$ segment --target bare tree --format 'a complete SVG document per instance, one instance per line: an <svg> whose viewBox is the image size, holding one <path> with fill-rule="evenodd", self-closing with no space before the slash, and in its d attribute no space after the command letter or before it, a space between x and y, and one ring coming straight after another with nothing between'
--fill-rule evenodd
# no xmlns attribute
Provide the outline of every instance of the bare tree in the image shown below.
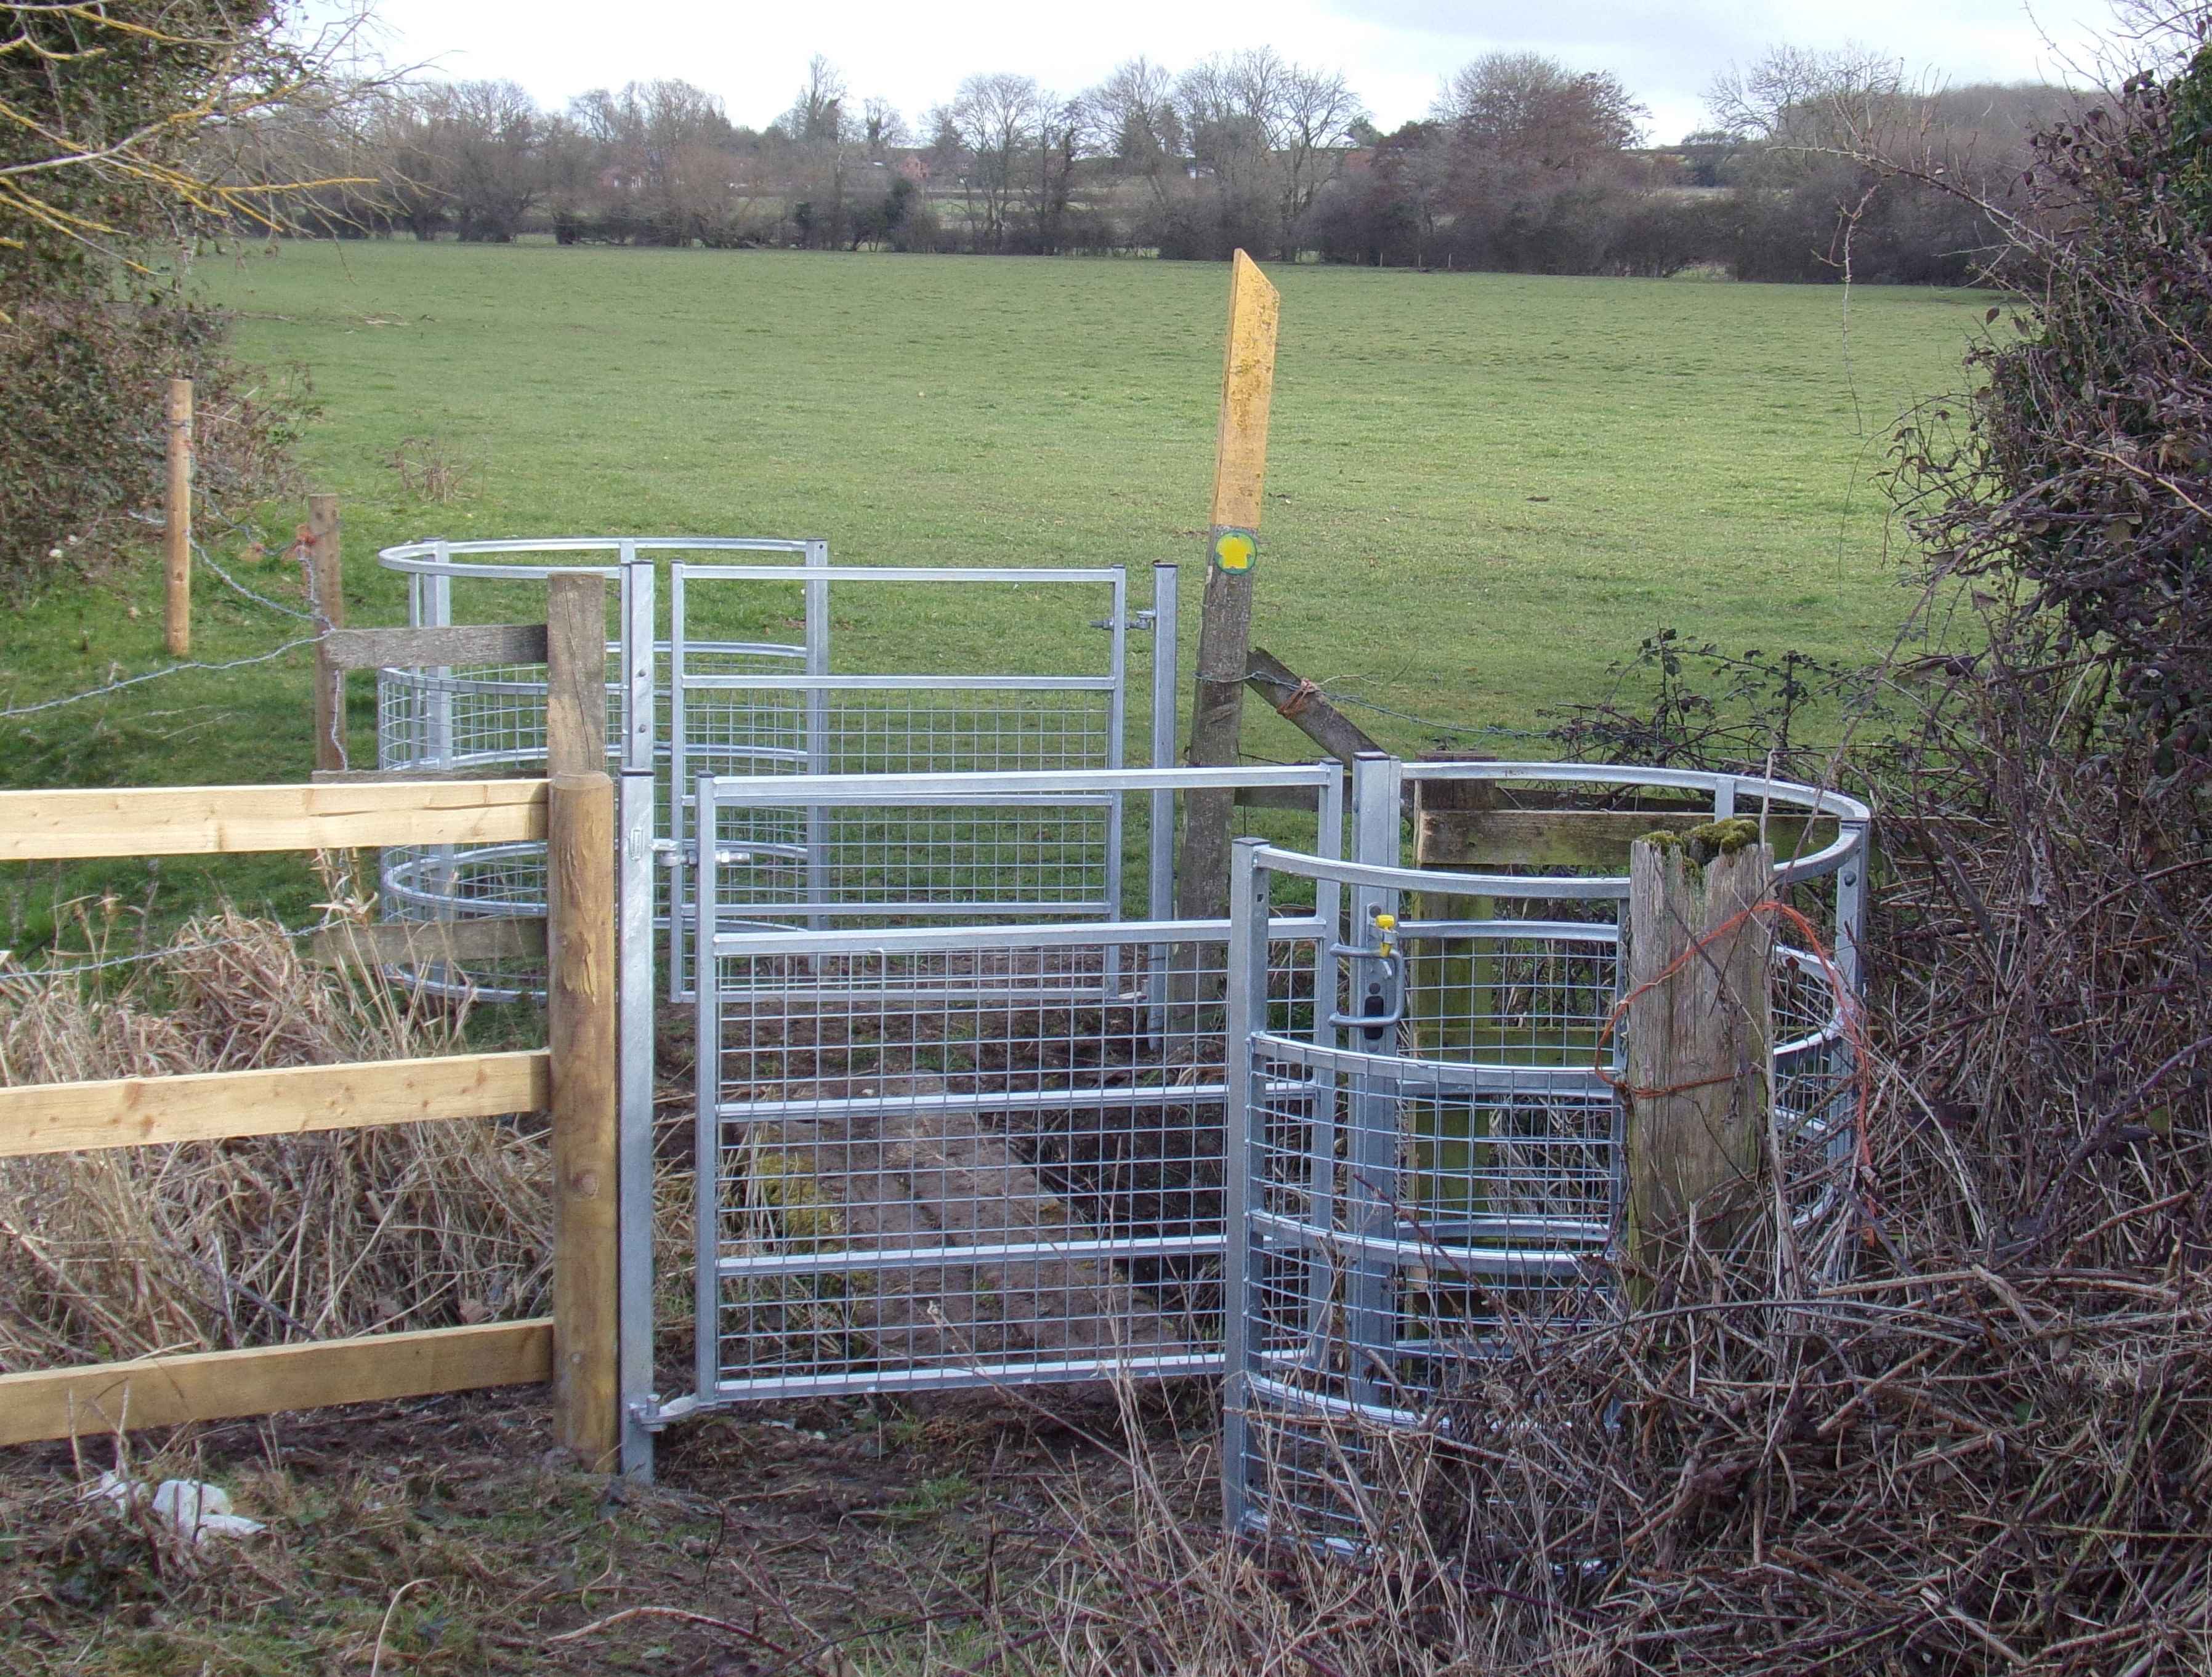
<svg viewBox="0 0 2212 1677"><path fill-rule="evenodd" d="M734 134L718 97L681 80L629 83L617 94L598 89L571 102L570 117L605 157L599 183L611 208L611 231L664 244L684 244L714 229L733 207L727 148Z"/></svg>
<svg viewBox="0 0 2212 1677"><path fill-rule="evenodd" d="M1367 112L1340 72L1311 70L1291 64L1279 83L1278 115L1274 126L1281 252L1286 257L1295 256L1299 227L1320 189L1339 172L1355 125L1364 122Z"/></svg>
<svg viewBox="0 0 2212 1677"><path fill-rule="evenodd" d="M810 58L805 80L780 124L793 142L806 145L833 143L846 136L848 87L842 74L828 58L818 52Z"/></svg>
<svg viewBox="0 0 2212 1677"><path fill-rule="evenodd" d="M1285 258L1296 255L1298 223L1322 185L1336 173L1364 111L1340 74L1299 67L1267 47L1201 61L1176 82L1176 100L1195 162L1212 179L1222 243L1268 245Z"/></svg>
<svg viewBox="0 0 2212 1677"><path fill-rule="evenodd" d="M961 83L954 100L934 114L933 122L939 132L957 137L964 166L960 178L977 247L1003 252L1009 244L1012 211L1030 178L1029 156L1051 105L1034 79L1009 73L971 75Z"/></svg>
<svg viewBox="0 0 2212 1677"><path fill-rule="evenodd" d="M1716 127L1737 136L1778 147L1832 147L1852 133L1870 130L1906 89L1903 61L1855 44L1835 49L1809 49L1779 43L1747 67L1732 65L1712 82L1705 97Z"/></svg>
<svg viewBox="0 0 2212 1677"><path fill-rule="evenodd" d="M275 228L289 220L283 203L331 182L252 175L253 148L224 144L226 136L250 141L257 120L306 103L366 98L374 84L338 77L338 60L354 52L362 12L343 4L329 24L302 36L285 27L288 10L273 0L173 0L155 8L45 3L0 4L0 273L26 263L119 257L130 241L157 232L175 239L204 217L230 218Z"/></svg>
<svg viewBox="0 0 2212 1677"><path fill-rule="evenodd" d="M864 101L860 136L871 160L882 161L890 150L910 144L912 135L904 118L894 105L880 96L871 96Z"/></svg>
<svg viewBox="0 0 2212 1677"><path fill-rule="evenodd" d="M1082 95L1080 105L1085 148L1114 159L1123 174L1143 180L1156 212L1167 209L1172 184L1182 179L1187 141L1176 103L1174 78L1166 69L1141 56L1117 66L1104 81Z"/></svg>
<svg viewBox="0 0 2212 1677"><path fill-rule="evenodd" d="M545 195L543 118L527 93L514 82L475 81L426 87L414 94L422 123L417 136L428 188L455 218L463 239L503 243L513 239L524 217Z"/></svg>
<svg viewBox="0 0 2212 1677"><path fill-rule="evenodd" d="M1533 52L1499 52L1485 55L1463 66L1445 82L1431 113L1465 148L1511 164L1556 170L1578 168L1635 145L1649 113L1610 73L1573 71L1557 60Z"/></svg>

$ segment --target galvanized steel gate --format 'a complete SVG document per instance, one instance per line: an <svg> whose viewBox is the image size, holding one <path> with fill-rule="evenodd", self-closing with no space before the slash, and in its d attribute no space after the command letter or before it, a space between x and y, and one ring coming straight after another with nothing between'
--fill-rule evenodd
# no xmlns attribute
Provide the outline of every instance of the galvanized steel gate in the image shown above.
<svg viewBox="0 0 2212 1677"><path fill-rule="evenodd" d="M1343 828L1340 770L1312 766L701 778L692 790L699 847L694 1392L640 1408L641 1427L747 1398L1210 1372L1220 1368L1225 921L1176 922L1169 874L1146 866L1145 904L1123 907L1101 862L1097 835L1122 799L1146 798L1143 838L1173 842L1175 799L1198 788L1231 788L1306 807L1258 812L1285 840L1334 857ZM753 834L818 834L818 893L802 902L763 900ZM830 924L763 924L778 911Z"/></svg>

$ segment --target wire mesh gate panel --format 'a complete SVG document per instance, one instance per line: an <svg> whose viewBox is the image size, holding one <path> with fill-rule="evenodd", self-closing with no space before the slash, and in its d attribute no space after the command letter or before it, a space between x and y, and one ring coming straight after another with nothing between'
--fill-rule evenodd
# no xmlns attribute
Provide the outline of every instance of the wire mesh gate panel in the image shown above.
<svg viewBox="0 0 2212 1677"><path fill-rule="evenodd" d="M1427 772L1524 792L1604 785L1637 800L1656 789L1707 799L1706 815L1757 802L1831 818L1829 842L1777 866L1777 891L1797 898L1854 984L1867 811L1831 793L1729 777L1537 765L1407 765L1363 760L1354 792L1355 860L1339 863L1245 841L1233 876L1228 1003L1229 1261L1224 1502L1233 1527L1357 1547L1391 1517L1377 1459L1408 1435L1436 1426L1434 1404L1524 1335L1571 1329L1613 1308L1625 1156L1615 1085L1623 1044L1608 1028L1623 990L1620 917L1629 892L1623 871L1453 873L1396 868L1402 784ZM1812 952L1782 943L1771 967L1778 1166L1808 1244L1826 1229L1850 1152L1849 1048L1837 987ZM1337 887L1339 917L1285 948L1275 899ZM1316 1000L1289 1031L1279 1021L1299 997Z"/></svg>
<svg viewBox="0 0 2212 1677"><path fill-rule="evenodd" d="M668 972L672 999L691 996L696 840L706 830L692 804L698 776L886 775L1119 769L1124 764L1130 610L1121 568L832 567L811 563L805 567L678 564L671 572L670 743L673 923ZM944 820L932 838L943 857L1012 857L1036 888L1032 909L1012 886L943 867L929 890L899 899L887 875L929 848L908 814L887 826L848 819L832 832L824 811L805 806L763 807L737 820L721 887L751 899L762 923L826 927L885 914L957 920L978 914L1112 912L1120 901L1122 808L1120 794L1093 794L1032 812L1028 820L1056 827L1050 855L1010 840L1019 823L980 812ZM1042 667L1020 645L958 645L952 619L989 620L981 608L992 593L1066 626L1085 624L1099 632L1099 654L1086 669ZM796 583L804 591L803 647L696 642L692 627L716 598L750 585ZM933 657L971 659L977 668L927 675L867 670L835 651L831 632L840 609L885 615L903 625L902 645L935 621L945 639Z"/></svg>
<svg viewBox="0 0 2212 1677"><path fill-rule="evenodd" d="M1213 787L1304 789L1313 813L1265 812L1324 853L1341 842L1340 770L1316 766L700 780L694 808L717 842L702 849L696 1214L696 1392L648 1409L653 1424L738 1399L1096 1378L1116 1370L1154 1375L1211 1372L1221 1366L1224 921L1184 923L1109 912L1087 843L1060 857L1050 823L1084 800ZM720 875L751 868L737 828L765 814L814 814L828 832L865 832L848 893L833 843L828 902L843 924L763 928L751 887L727 895Z"/></svg>
<svg viewBox="0 0 2212 1677"><path fill-rule="evenodd" d="M1159 621L1169 657L1153 658L1153 760L1172 753L1176 567L1156 566L1152 608L1132 612L1121 569L878 567L832 565L826 542L732 537L428 540L384 550L380 562L408 577L410 625L526 621L543 615L546 580L558 571L615 578L620 588L609 645L610 767L653 770L655 923L667 943L668 994L689 1000L692 832L686 799L695 775L1120 767L1124 759L1130 633ZM544 765L546 671L539 665L385 669L379 673L378 766L407 773L537 772ZM1096 638L1097 653L1078 669L983 667L964 675L900 674L897 637L847 650L832 618L861 594L907 605L924 595L966 619L988 593L1023 593ZM381 910L388 918L423 921L544 913L543 845L387 848L381 860ZM789 888L813 861L817 885L832 836L805 828L750 835L769 903L806 899L809 886ZM400 976L427 990L501 1000L532 991L540 980L526 962L502 962L459 973L438 966ZM1095 802L1093 849L1109 870L1119 869L1119 798ZM1115 870L1093 894L1103 903L1119 899ZM661 564L667 563L665 623L658 615ZM769 877L775 856L793 865L791 880ZM805 923L831 924L834 914L803 912Z"/></svg>

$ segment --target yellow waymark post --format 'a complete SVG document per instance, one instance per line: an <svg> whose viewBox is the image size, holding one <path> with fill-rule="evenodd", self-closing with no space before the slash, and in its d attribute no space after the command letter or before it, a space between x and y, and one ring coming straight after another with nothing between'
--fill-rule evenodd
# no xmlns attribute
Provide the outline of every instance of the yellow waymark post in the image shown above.
<svg viewBox="0 0 2212 1677"><path fill-rule="evenodd" d="M1208 541L1209 560L1202 614L1193 717L1186 758L1192 766L1229 766L1237 761L1243 688L1249 656L1252 585L1256 569L1279 307L1279 292L1241 249L1232 258L1230 306ZM1227 870L1234 796L1224 791L1188 793L1177 887L1177 913L1183 918L1218 918L1227 912Z"/></svg>

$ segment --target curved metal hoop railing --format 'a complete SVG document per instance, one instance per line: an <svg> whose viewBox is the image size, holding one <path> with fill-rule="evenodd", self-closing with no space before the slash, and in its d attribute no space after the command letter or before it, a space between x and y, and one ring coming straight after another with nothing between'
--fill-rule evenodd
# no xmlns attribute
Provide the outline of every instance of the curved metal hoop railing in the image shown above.
<svg viewBox="0 0 2212 1677"><path fill-rule="evenodd" d="M1638 799L1689 794L1710 814L1792 818L1793 846L1774 865L1774 892L1817 936L1777 937L1770 966L1775 1102L1771 1132L1794 1238L1833 1260L1841 1251L1839 1207L1855 1145L1851 1029L1870 811L1837 792L1762 778L1593 765L1394 762L1365 760L1354 791L1354 857L1339 861L1247 841L1236 857L1229 960L1228 1513L1237 1526L1357 1545L1373 1518L1369 1471L1392 1434L1437 1426L1435 1405L1528 1335L1573 1330L1612 1311L1626 1179L1620 1098L1626 871L1408 869L1395 863L1407 782L1474 781L1527 802L1562 792ZM1310 901L1334 923L1285 959L1284 905Z"/></svg>

